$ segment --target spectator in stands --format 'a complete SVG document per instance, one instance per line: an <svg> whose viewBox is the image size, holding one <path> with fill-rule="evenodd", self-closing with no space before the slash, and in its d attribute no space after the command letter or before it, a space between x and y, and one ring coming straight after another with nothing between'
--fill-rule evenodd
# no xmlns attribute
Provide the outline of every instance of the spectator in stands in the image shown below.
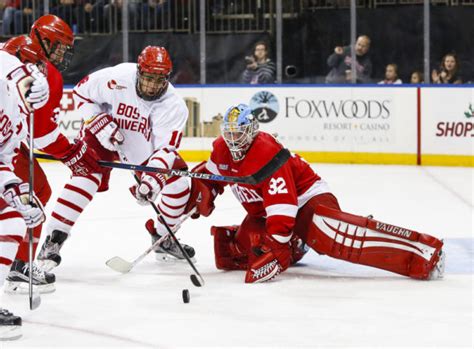
<svg viewBox="0 0 474 349"><path fill-rule="evenodd" d="M247 65L242 77L242 82L246 84L271 84L275 83L276 72L276 68L275 64L269 57L269 48L268 43L263 41L258 41L254 46L254 50L252 55L244 57Z"/></svg>
<svg viewBox="0 0 474 349"><path fill-rule="evenodd" d="M74 18L75 9L77 0L53 0L55 1L50 1L51 7L50 13L55 15L59 17L65 21L72 28L76 21Z"/></svg>
<svg viewBox="0 0 474 349"><path fill-rule="evenodd" d="M352 59L351 54L351 46L346 46L344 47L338 46L334 48L334 53L328 57L327 63L331 70L326 78L326 83L349 83L352 81L351 68ZM370 82L370 76L372 72L372 63L368 53L370 48L371 41L369 37L365 35L359 36L355 44L356 62L356 66L355 70L356 74L356 83L366 83Z"/></svg>
<svg viewBox="0 0 474 349"><path fill-rule="evenodd" d="M449 53L444 56L441 63L439 70L434 69L432 72L432 82L439 84L462 84L462 80L459 74L459 63L457 57L454 53Z"/></svg>
<svg viewBox="0 0 474 349"><path fill-rule="evenodd" d="M14 26L14 32L17 36L17 34L24 34L29 33L30 28L33 23L33 0L19 0L20 6L14 13L14 20L13 18ZM42 14L43 10L43 2L41 1L36 8L36 18Z"/></svg>
<svg viewBox="0 0 474 349"><path fill-rule="evenodd" d="M123 0L109 0L107 4L104 6L104 10L106 25L106 29L112 32L117 30L121 28L121 15ZM141 25L142 0L128 0L128 13L129 29L134 30L143 29L143 25Z"/></svg>
<svg viewBox="0 0 474 349"><path fill-rule="evenodd" d="M419 71L414 71L413 73L412 71L410 82L412 84L419 84L424 83L424 81L423 74Z"/></svg>
<svg viewBox="0 0 474 349"><path fill-rule="evenodd" d="M398 68L397 64L388 64L386 67L385 75L385 79L379 82L378 84L402 84L402 82L400 78L399 80L398 73Z"/></svg>
<svg viewBox="0 0 474 349"><path fill-rule="evenodd" d="M75 10L75 14L77 21L77 28L79 33L84 33L88 32L99 33L103 32L104 30L103 20L105 0L100 0L96 1L90 0L76 0L77 5Z"/></svg>
<svg viewBox="0 0 474 349"><path fill-rule="evenodd" d="M5 0L4 3L4 7L2 23L2 30L1 35L8 36L12 34L12 25L14 21L15 14L16 12L20 12L21 13L20 7L21 3L21 0ZM15 32L14 34L20 34Z"/></svg>

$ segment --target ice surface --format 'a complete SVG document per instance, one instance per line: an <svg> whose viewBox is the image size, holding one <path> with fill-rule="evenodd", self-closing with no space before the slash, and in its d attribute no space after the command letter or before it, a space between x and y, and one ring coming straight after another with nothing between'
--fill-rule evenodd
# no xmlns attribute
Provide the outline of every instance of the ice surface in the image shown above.
<svg viewBox="0 0 474 349"><path fill-rule="evenodd" d="M473 170L464 168L342 165L314 165L315 170L328 181L344 210L361 215L373 214L379 220L431 234L445 239L447 255L445 280L429 282L413 280L378 270L339 261L309 252L299 265L287 271L272 282L259 285L243 284L244 272L222 272L215 269L209 229L211 225L238 224L245 214L229 191L217 200L217 209L211 217L183 223L179 236L197 249L197 267L207 282L203 288L195 288L188 279L192 269L184 263L157 263L151 254L128 274L118 274L105 266L105 261L117 255L131 261L143 252L151 243L143 223L153 215L152 208L137 206L127 190L134 180L126 171L114 170L109 191L98 195L83 214L62 250L63 264L56 269L56 293L42 296L42 305L34 312L29 312L27 296L3 296L3 306L23 317L23 338L15 342L0 342L0 347L158 347L347 347L473 347ZM48 163L43 165L53 186L53 197L47 209L51 210L55 199L68 177L68 170L61 164ZM187 288L192 299L189 304L182 303L181 290Z"/></svg>

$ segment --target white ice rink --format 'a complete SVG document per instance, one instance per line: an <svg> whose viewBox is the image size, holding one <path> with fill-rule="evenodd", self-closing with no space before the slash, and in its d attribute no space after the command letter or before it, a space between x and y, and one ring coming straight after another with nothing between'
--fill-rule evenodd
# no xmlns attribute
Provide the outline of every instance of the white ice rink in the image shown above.
<svg viewBox="0 0 474 349"><path fill-rule="evenodd" d="M0 342L0 348L33 347L136 347L152 348L189 347L473 347L473 170L464 168L398 166L314 165L315 170L328 181L343 210L362 215L372 214L379 220L444 238L447 261L445 280L429 282L413 280L378 270L339 261L310 252L300 263L269 283L258 285L245 285L243 272L222 272L215 269L209 229L211 225L238 224L245 214L229 191L217 200L217 209L210 218L185 222L178 236L197 250L197 265L207 284L201 288L194 287L189 280L191 270L187 264L160 264L150 255L127 275L121 275L105 267L105 261L116 254L131 261L151 244L143 223L152 215L152 208L138 206L127 191L133 180L129 173L119 170L113 171L110 191L98 195L82 216L62 250L63 262L56 270L56 293L42 296L42 305L34 312L29 312L27 296L3 296L3 306L23 317L23 338L14 342ZM48 206L49 213L56 197L67 179L67 171L63 164L43 164L53 187L53 197ZM191 292L191 303L183 304L180 293L185 287Z"/></svg>

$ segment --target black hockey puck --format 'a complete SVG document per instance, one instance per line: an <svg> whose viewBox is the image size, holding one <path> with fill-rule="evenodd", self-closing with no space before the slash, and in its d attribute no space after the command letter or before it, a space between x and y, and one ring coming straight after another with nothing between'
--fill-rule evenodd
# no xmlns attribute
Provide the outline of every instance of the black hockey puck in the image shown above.
<svg viewBox="0 0 474 349"><path fill-rule="evenodd" d="M190 301L190 294L188 289L183 289L182 292L182 298L184 303L189 303Z"/></svg>

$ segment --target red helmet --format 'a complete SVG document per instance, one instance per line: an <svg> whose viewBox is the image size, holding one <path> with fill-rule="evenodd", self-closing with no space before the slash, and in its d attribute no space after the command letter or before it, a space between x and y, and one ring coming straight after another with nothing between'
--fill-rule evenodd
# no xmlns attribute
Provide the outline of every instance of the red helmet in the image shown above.
<svg viewBox="0 0 474 349"><path fill-rule="evenodd" d="M162 47L152 46L147 46L140 54L138 58L137 71L137 81L136 90L139 97L145 100L152 101L161 97L167 90L169 77L172 70L172 63L169 55L166 49Z"/></svg>
<svg viewBox="0 0 474 349"><path fill-rule="evenodd" d="M34 22L31 28L30 37L32 40L40 45L49 61L57 67L61 71L66 69L72 59L74 39L73 33L69 25L57 16L48 14L40 17Z"/></svg>
<svg viewBox="0 0 474 349"><path fill-rule="evenodd" d="M32 41L29 37L25 35L20 36L14 37L8 40L3 47L3 51L4 50L13 55L17 57L21 62L26 63L32 63L36 65L43 63L44 64L47 60L46 56L45 56L41 47L36 43Z"/></svg>
<svg viewBox="0 0 474 349"><path fill-rule="evenodd" d="M168 52L164 47L152 46L147 46L140 54L138 58L138 66L140 71L152 74L158 74L168 76L172 71L172 64L171 59Z"/></svg>

